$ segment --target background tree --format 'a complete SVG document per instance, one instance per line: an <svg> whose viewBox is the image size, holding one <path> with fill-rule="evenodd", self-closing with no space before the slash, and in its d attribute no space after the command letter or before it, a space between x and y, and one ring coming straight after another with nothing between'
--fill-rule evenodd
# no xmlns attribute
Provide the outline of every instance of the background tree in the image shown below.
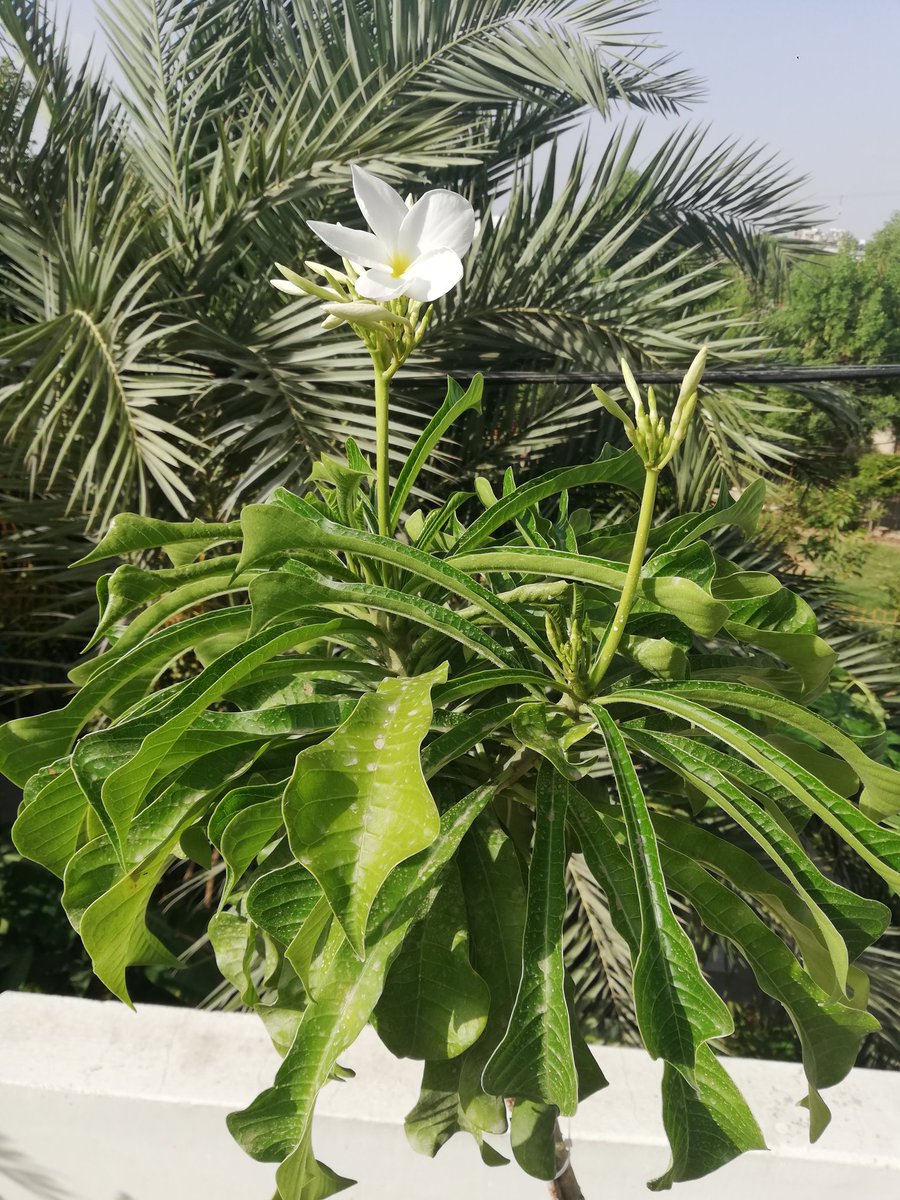
<svg viewBox="0 0 900 1200"><path fill-rule="evenodd" d="M728 315L709 301L724 285L723 262L754 272L772 244L780 257L795 252L787 233L809 219L782 164L732 143L710 147L699 129L677 128L647 164L639 165L639 136L613 131L595 166L582 148L565 164L554 155L540 184L528 166L534 148L549 146L588 108L610 119L627 107L678 115L700 96L699 84L655 49L642 28L650 5L619 0L443 0L429 6L427 24L411 0L282 4L223 0L114 0L105 9L108 44L124 82L114 84L70 63L44 2L1 0L0 23L33 88L0 190L7 291L17 303L12 326L0 343L7 385L0 392L0 423L32 488L60 492L97 527L118 507L182 510L189 496L210 514L304 477L312 455L349 433L370 444L371 414L362 381L365 362L351 342L323 339L315 303L279 308L266 283L275 257L297 262L314 250L305 220L326 214L343 220L350 162L367 162L395 182L447 184L468 193L483 218L479 251L466 284L438 313L436 365L461 347L481 363L502 354L504 366L610 368L621 353L659 365L684 365L701 340L720 358L744 359L760 352L751 331L732 332ZM500 467L598 433L597 409L547 389L539 393L491 389L478 453L451 470L463 475L482 460ZM726 393L708 393L706 426L690 470L703 486L722 465L765 465L773 437L760 443L758 414ZM435 402L435 393L410 389L395 448L402 450Z"/></svg>
<svg viewBox="0 0 900 1200"><path fill-rule="evenodd" d="M791 361L810 364L849 363L874 365L900 362L900 214L896 214L864 245L847 235L837 252L815 254L784 272L771 274L762 288L744 275L737 280L732 295L738 308L760 324ZM871 432L882 427L900 428L900 385L882 382L857 388L855 397L860 426L855 432L846 427L837 429L825 413L797 403L779 421L780 427L817 442L817 455L849 454L864 448Z"/></svg>

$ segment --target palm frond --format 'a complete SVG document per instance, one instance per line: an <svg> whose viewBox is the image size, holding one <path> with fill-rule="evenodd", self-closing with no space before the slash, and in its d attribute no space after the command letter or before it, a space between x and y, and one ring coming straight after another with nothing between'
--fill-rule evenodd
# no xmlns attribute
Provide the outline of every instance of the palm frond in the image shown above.
<svg viewBox="0 0 900 1200"><path fill-rule="evenodd" d="M179 512L190 493L182 475L196 465L187 448L199 446L198 438L166 417L166 406L188 400L206 380L204 375L165 350L173 331L148 295L154 285L158 260L138 257L133 242L141 233L139 196L122 190L107 211L101 204L96 180L90 179L82 189L77 171L70 180L70 200L54 233L36 249L33 238L8 239L9 272L22 286L21 295L34 314L31 323L17 325L0 340L5 385L0 390L0 405L8 441L16 446L21 471L52 489L64 468L72 469L70 505L81 506L91 519L107 522L113 509L134 497L143 508L149 503L152 484ZM45 313L34 312L42 300Z"/></svg>
<svg viewBox="0 0 900 1200"><path fill-rule="evenodd" d="M565 930L565 951L567 966L575 987L574 1003L583 1029L588 1036L600 1037L604 1040L638 1046L640 1041L632 991L632 965L628 945L614 927L606 898L591 875L582 857L576 854L571 856L568 867L569 899Z"/></svg>
<svg viewBox="0 0 900 1200"><path fill-rule="evenodd" d="M593 168L583 142L566 170L555 148L557 136L589 109L602 121L629 107L676 114L699 98L699 84L674 66L646 29L653 6L638 0L447 0L426 9L411 0L295 0L107 0L104 21L120 77L114 88L85 67L73 71L45 3L0 0L0 24L34 90L26 105L32 134L39 109L48 114L47 130L30 152L21 138L0 181L0 283L15 327L4 334L5 377L0 424L37 486L82 457L72 498L97 520L118 504L180 506L192 492L210 509L223 508L304 474L311 455L351 434L371 445L365 362L339 335L322 332L310 305L286 306L266 285L273 259L296 262L318 251L305 222L314 217L353 221L349 164L361 161L398 184L444 184L466 191L481 214L483 229L463 287L440 306L431 343L432 365L450 371L496 364L519 369L610 369L623 354L637 365L682 367L702 341L721 362L755 359L767 350L752 327L739 325L719 301L725 260L759 272L764 256L791 252L786 232L808 219L789 171L755 147L710 143L699 128L678 130L641 166L641 135L614 128ZM609 432L588 396L554 388L491 388L483 422L474 420L445 458L487 471L513 464L526 469ZM784 465L792 447L768 428L758 395L710 391L685 497L719 476ZM420 430L438 392L409 384L397 398L397 452ZM211 439L212 454L203 476L194 439ZM539 182L532 152L549 146L549 166Z"/></svg>

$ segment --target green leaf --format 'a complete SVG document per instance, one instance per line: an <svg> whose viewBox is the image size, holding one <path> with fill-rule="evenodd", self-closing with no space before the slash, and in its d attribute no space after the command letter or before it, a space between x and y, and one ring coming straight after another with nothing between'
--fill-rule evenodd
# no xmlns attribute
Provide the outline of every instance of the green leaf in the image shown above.
<svg viewBox="0 0 900 1200"><path fill-rule="evenodd" d="M360 452L352 438L347 441L347 460L340 460L324 452L313 465L310 481L319 485L319 490L329 502L339 519L347 523L353 523L354 516L361 502L360 488L363 481L371 479L374 475L373 469ZM332 486L323 488L322 483Z"/></svg>
<svg viewBox="0 0 900 1200"><path fill-rule="evenodd" d="M510 1119L510 1142L515 1161L528 1175L543 1180L552 1180L556 1175L556 1134L558 1110L553 1106L517 1098L512 1108Z"/></svg>
<svg viewBox="0 0 900 1200"><path fill-rule="evenodd" d="M276 1173L277 1189L276 1200L281 1197L300 1200L324 1200L352 1186L356 1181L338 1175L327 1166L316 1159L312 1149L312 1128L307 1127L300 1141Z"/></svg>
<svg viewBox="0 0 900 1200"><path fill-rule="evenodd" d="M716 577L716 559L710 547L705 542L694 542L669 550L662 550L655 553L644 563L641 576L652 579L676 576L689 580L705 590L711 590Z"/></svg>
<svg viewBox="0 0 900 1200"><path fill-rule="evenodd" d="M123 862L132 861L134 834L141 829L144 811L149 812L154 808L156 801L136 816L124 844L114 838L114 830L102 803L101 791L104 780L120 766L127 763L139 752L144 739L159 727L152 704L148 699L147 709L126 721L84 736L71 756L74 773L91 806L89 821L94 818L115 844ZM259 721L259 714L242 713L204 712L170 750L160 771L150 783L154 786L184 766L216 751L221 755L233 749L249 759L264 750L267 738L271 736L268 719ZM268 718L271 713L267 710L262 716ZM211 774L208 783L218 775Z"/></svg>
<svg viewBox="0 0 900 1200"><path fill-rule="evenodd" d="M458 491L451 494L443 504L432 510L422 522L421 527L414 538L410 532L411 539L419 550L428 551L437 543L441 547L453 540L453 533L444 534L443 532L448 524L453 528L456 511L472 498L471 492Z"/></svg>
<svg viewBox="0 0 900 1200"><path fill-rule="evenodd" d="M462 554L454 553L446 561L455 568L471 574L509 572L548 578L577 580L621 592L627 568L622 563L553 550L529 547L503 547L477 550ZM705 636L714 636L728 618L728 610L725 604L713 598L707 590L689 578L672 574L655 576L643 575L639 587L640 603L635 606L636 613L649 607L672 613L690 629Z"/></svg>
<svg viewBox="0 0 900 1200"><path fill-rule="evenodd" d="M136 819L128 842L126 860L136 864L123 870L118 852L107 837L97 838L76 852L66 867L63 904L90 955L96 975L117 997L130 1004L126 982L126 968L132 965L157 964L177 967L179 961L146 929L145 914L149 900L170 861L184 831L195 823L214 801L218 791L247 766L247 751L241 746L194 760Z"/></svg>
<svg viewBox="0 0 900 1200"><path fill-rule="evenodd" d="M648 606L653 606L676 616L688 628L706 637L714 636L721 628L728 614L727 607L710 593L715 571L714 557L706 543L693 543L674 550L656 554L643 566L638 593L633 609L635 615L648 611Z"/></svg>
<svg viewBox="0 0 900 1200"><path fill-rule="evenodd" d="M743 601L729 602L730 615L724 630L740 641L746 642L780 658L795 669L803 682L803 693L806 698L814 697L824 688L836 659L836 654L818 634L815 614L805 601L784 587L772 593Z"/></svg>
<svg viewBox="0 0 900 1200"><path fill-rule="evenodd" d="M224 905L230 897L233 890L257 856L274 838L282 826L282 812L281 797L277 796L244 808L235 814L224 829L219 846L226 868L226 874L220 903Z"/></svg>
<svg viewBox="0 0 900 1200"><path fill-rule="evenodd" d="M684 679L688 668L688 659L684 650L668 639L636 636L625 636L621 642L618 650L626 657L634 661L645 670L662 679Z"/></svg>
<svg viewBox="0 0 900 1200"><path fill-rule="evenodd" d="M308 505L309 515L271 504L246 506L240 519L244 530L244 546L239 570L243 572L255 564L286 550L335 550L391 564L438 585L452 594L459 596L512 632L542 661L552 669L555 659L536 636L532 627L515 609L447 562L392 539L340 526L319 516Z"/></svg>
<svg viewBox="0 0 900 1200"><path fill-rule="evenodd" d="M664 1126L672 1149L672 1162L665 1174L648 1184L651 1191L668 1190L673 1183L700 1178L718 1169L748 1150L766 1149L763 1134L736 1086L707 1044L698 1048L694 1071L690 1083L678 1069L667 1063L664 1068L662 1089Z"/></svg>
<svg viewBox="0 0 900 1200"><path fill-rule="evenodd" d="M618 819L620 811L607 804L602 818L598 805L587 800L576 787L571 787L569 793L569 815L579 841L582 853L589 870L606 895L613 926L628 945L633 963L640 952L642 924L641 904L639 899L637 877L630 858L611 830L610 817Z"/></svg>
<svg viewBox="0 0 900 1200"><path fill-rule="evenodd" d="M212 850L207 836L206 829L203 823L199 823L186 828L179 838L179 854L207 871L212 869Z"/></svg>
<svg viewBox="0 0 900 1200"><path fill-rule="evenodd" d="M297 704L319 696L329 696L348 691L368 690L384 677L384 667L373 663L353 662L347 656L335 657L322 657L310 653L304 654L302 662L293 658L277 659L263 665L238 687L229 690L229 698L241 708L260 709L281 704Z"/></svg>
<svg viewBox="0 0 900 1200"><path fill-rule="evenodd" d="M515 656L477 626L449 609L422 598L373 584L334 582L298 563L288 562L280 570L260 574L251 582L249 590L253 613L253 629L257 630L276 621L283 621L292 613L300 613L311 607L359 608L392 613L439 632L471 649L498 666L516 666Z"/></svg>
<svg viewBox="0 0 900 1200"><path fill-rule="evenodd" d="M164 667L176 660L185 649L207 645L218 639L239 639L246 636L251 616L249 606L235 605L188 617L172 623L171 618L222 591L221 576L210 576L181 586L149 606L130 621L107 649L69 669L69 677L72 682L82 687L130 651L136 650L145 642L152 642L162 648L165 643L162 635L176 633L182 643L168 659L156 665L152 660L143 668L139 659L129 660L139 668L131 672L125 685L104 695L102 710L112 717L122 714L137 700L143 696Z"/></svg>
<svg viewBox="0 0 900 1200"><path fill-rule="evenodd" d="M61 879L67 863L77 848L88 808L87 800L67 761L63 758L30 778L40 781L20 808L12 830L13 842L20 853L45 867Z"/></svg>
<svg viewBox="0 0 900 1200"><path fill-rule="evenodd" d="M200 634L227 630L240 625L248 613L247 609L236 608L202 615L161 630L98 672L62 709L37 716L16 719L0 727L0 771L21 787L33 771L69 753L78 733L94 714L102 710L109 697L137 680L138 690L132 701L143 695L157 674L195 642Z"/></svg>
<svg viewBox="0 0 900 1200"><path fill-rule="evenodd" d="M251 976L251 967L255 957L256 930L253 922L233 912L218 912L209 922L208 933L216 958L217 967L223 976L237 991L243 1004L250 1007L258 1003L259 997Z"/></svg>
<svg viewBox="0 0 900 1200"><path fill-rule="evenodd" d="M115 626L135 610L162 596L166 596L166 602L152 606L153 624L143 620L138 627L142 637L170 616L188 606L223 593L239 590L245 584L236 579L234 570L239 557L235 554L193 563L174 570L149 571L126 563L98 582L99 622L85 649L89 649L113 630ZM119 645L121 638L116 638L115 647L119 654L136 642L135 634L129 630L124 648Z"/></svg>
<svg viewBox="0 0 900 1200"><path fill-rule="evenodd" d="M607 444L598 460L592 464L558 469L525 484L499 500L475 521L457 543L454 549L455 554L462 554L483 545L497 529L520 514L531 509L545 499L571 488L603 483L624 488L639 495L645 478L643 465L634 448L619 453Z"/></svg>
<svg viewBox="0 0 900 1200"><path fill-rule="evenodd" d="M483 1139L481 1130L467 1121L460 1107L458 1090L460 1072L466 1056L458 1058L425 1063L419 1097L416 1104L405 1118L405 1130L409 1143L416 1152L433 1158L452 1136L460 1131L470 1133L476 1141L485 1165L492 1166L505 1165L508 1161Z"/></svg>
<svg viewBox="0 0 900 1200"><path fill-rule="evenodd" d="M566 849L565 845L566 783L548 763L543 765L538 774L535 797L535 833L529 875L523 947L522 976L507 1031L485 1067L483 1082L486 1091L501 1096L513 1096L556 1106L565 1116L574 1113L578 1104L578 1083L573 1055L569 1017L565 994L562 933L566 904L565 875Z"/></svg>
<svg viewBox="0 0 900 1200"><path fill-rule="evenodd" d="M567 753L570 739L581 737L590 727L576 725L567 717L550 713L546 704L524 703L516 710L512 723L512 729L515 736L523 745L535 751L552 763L558 773L566 779L579 779L584 772L580 767L570 762Z"/></svg>
<svg viewBox="0 0 900 1200"><path fill-rule="evenodd" d="M92 961L94 972L110 991L131 1007L126 981L126 968L133 965L156 965L178 967L180 962L149 930L145 923L145 912L152 893L162 876L178 838L177 832L162 848L138 866L123 874L118 864L114 850L105 837L89 843L75 854L66 868L63 903L77 927L83 943Z"/></svg>
<svg viewBox="0 0 900 1200"><path fill-rule="evenodd" d="M758 902L784 926L800 949L805 967L823 990L834 990L834 974L829 954L807 904L793 889L767 869L752 856L729 841L687 821L660 813L654 813L654 824L661 840L667 845L694 859Z"/></svg>
<svg viewBox="0 0 900 1200"><path fill-rule="evenodd" d="M425 428L407 457L392 492L390 508L390 532L395 529L409 494L423 466L430 456L432 451L446 431L463 413L474 408L480 411L483 389L483 376L477 373L465 391L452 378L448 378L446 398Z"/></svg>
<svg viewBox="0 0 900 1200"><path fill-rule="evenodd" d="M336 923L327 898L321 893L316 903L305 919L285 952L285 956L299 978L308 997L314 1001L318 999L321 989L327 985L330 970L345 940L341 926Z"/></svg>
<svg viewBox="0 0 900 1200"><path fill-rule="evenodd" d="M767 731L767 739L798 763L845 798L852 798L859 791L859 781L855 772L847 763L831 754L817 749L804 740L784 734ZM783 790L772 784L773 790L778 790L785 802L791 799Z"/></svg>
<svg viewBox="0 0 900 1200"><path fill-rule="evenodd" d="M188 522L168 522L128 512L115 515L107 533L99 544L73 566L79 566L95 562L106 558L159 547L164 548L176 567L192 560L202 551L218 544L240 540L242 535L240 522L219 523L196 520Z"/></svg>
<svg viewBox="0 0 900 1200"><path fill-rule="evenodd" d="M446 869L442 886L426 917L413 927L391 967L373 1019L381 1040L395 1056L434 1061L458 1057L479 1039L487 1021L490 996L485 980L471 967L465 904L456 867L452 864Z"/></svg>
<svg viewBox="0 0 900 1200"><path fill-rule="evenodd" d="M822 875L805 851L764 808L754 803L722 773L728 767L728 755L690 739L645 733L628 734L628 738L658 761L680 773L722 808L766 853L792 883L809 908L831 960L831 977L816 976L823 987L846 992L849 963L881 935L890 920L890 909L877 902L861 898Z"/></svg>
<svg viewBox="0 0 900 1200"><path fill-rule="evenodd" d="M319 641L335 628L334 624L302 626L286 623L250 638L222 656L189 681L175 696L153 711L154 728L142 738L139 748L105 776L101 785L98 810L108 815L114 838L123 845L130 824L162 763L181 737L206 708L247 676L260 664L289 649ZM82 749L89 741L95 749L128 736L127 723L104 730L83 741L72 761L80 783L90 798L92 785L96 777L87 775Z"/></svg>
<svg viewBox="0 0 900 1200"><path fill-rule="evenodd" d="M605 739L616 780L637 887L641 917L640 949L634 964L633 986L638 1024L644 1044L653 1058L662 1057L691 1079L699 1047L711 1039L732 1033L734 1024L726 1006L702 976L692 944L674 917L667 895L657 842L643 792L619 729L603 708L593 705L593 711Z"/></svg>
<svg viewBox="0 0 900 1200"><path fill-rule="evenodd" d="M580 1103L608 1086L608 1082L591 1051L579 1025L575 1005L575 987L571 976L566 976L566 999L569 1012L572 1040L573 1054L578 1082L578 1099Z"/></svg>
<svg viewBox="0 0 900 1200"><path fill-rule="evenodd" d="M697 1047L691 1083L679 1069L668 1062L664 1065L662 1090L664 1126L672 1149L672 1163L667 1173L649 1185L652 1190L664 1190L677 1180L699 1177L723 1165L748 1149L764 1148L763 1137L748 1106L706 1042ZM642 903L633 867L608 825L619 824L619 811L606 804L602 815L574 787L570 791L570 810L587 865L607 896L614 927L628 944L633 962L639 957L642 935ZM749 856L738 850L763 877L767 873ZM685 821L672 822L692 832L705 833ZM720 841L708 834L709 841Z"/></svg>
<svg viewBox="0 0 900 1200"><path fill-rule="evenodd" d="M339 946L316 1000L305 1008L294 1041L278 1071L274 1085L262 1093L246 1110L229 1115L229 1130L251 1156L263 1161L283 1161L277 1176L280 1194L290 1200L307 1200L303 1176L309 1151L309 1137L316 1096L331 1076L337 1059L365 1027L380 995L388 969L414 920L423 918L438 892L437 879L456 851L465 832L490 799L493 787L478 788L443 813L440 832L429 848L394 870L373 906L369 954L361 961L346 940Z"/></svg>
<svg viewBox="0 0 900 1200"><path fill-rule="evenodd" d="M834 1001L815 984L780 938L768 928L744 901L689 858L671 849L664 853L666 875L670 886L685 896L707 928L735 943L751 967L762 990L780 1002L788 1013L801 1040L805 1072L812 1092L834 1085L847 1075L855 1062L863 1038L880 1027L875 1018L854 1006Z"/></svg>
<svg viewBox="0 0 900 1200"><path fill-rule="evenodd" d="M786 590L777 578L769 572L742 570L728 559L714 555L716 572L712 587L713 594L718 598L737 607L749 601L761 602L775 594Z"/></svg>
<svg viewBox="0 0 900 1200"><path fill-rule="evenodd" d="M526 894L519 858L511 840L490 816L483 814L473 825L460 846L459 858L475 967L488 986L489 1008L487 1024L479 1040L465 1055L459 1079L459 1101L463 1114L474 1126L492 1133L503 1133L508 1125L503 1098L488 1094L481 1085L484 1067L507 1029L521 978Z"/></svg>
<svg viewBox="0 0 900 1200"><path fill-rule="evenodd" d="M516 700L489 708L476 710L463 718L448 731L428 744L423 751L421 758L423 773L429 779L450 763L464 756L466 752L484 741L496 730L501 729L506 735L509 719L520 707L520 701Z"/></svg>
<svg viewBox="0 0 900 1200"><path fill-rule="evenodd" d="M692 543L712 531L729 525L739 527L748 536L755 532L765 500L766 484L763 479L755 479L743 490L737 501L732 501L728 490L727 481L723 478L719 487L719 495L715 506L708 513L692 515L685 520L662 548L664 552Z"/></svg>
<svg viewBox="0 0 900 1200"><path fill-rule="evenodd" d="M547 687L549 682L546 676L533 671L518 669L505 670L473 671L460 675L434 689L434 699L437 707L448 705L453 701L476 695L480 696L496 688L520 685L526 686Z"/></svg>
<svg viewBox="0 0 900 1200"><path fill-rule="evenodd" d="M280 800L284 787L284 781L279 783L266 783L244 784L228 791L216 804L209 818L207 829L208 839L220 849L225 830L234 818L244 810L271 800Z"/></svg>
<svg viewBox="0 0 900 1200"><path fill-rule="evenodd" d="M875 824L852 804L831 790L818 779L762 738L727 718L687 699L674 689L682 689L685 684L661 685L652 691L643 689L624 689L605 699L603 704L638 703L665 711L688 720L733 748L764 770L785 787L840 836L895 890L900 889L900 834ZM794 708L789 702L759 693L779 706ZM735 685L732 690L740 695L755 689L742 689ZM708 685L688 684L691 690ZM736 695L732 703L739 704L741 700Z"/></svg>
<svg viewBox="0 0 900 1200"><path fill-rule="evenodd" d="M246 895L246 912L256 924L274 939L286 947L291 943L322 895L318 882L305 868L295 862L261 874L251 886Z"/></svg>
<svg viewBox="0 0 900 1200"><path fill-rule="evenodd" d="M676 694L696 699L708 704L745 709L791 726L817 739L839 755L857 774L864 786L861 804L873 817L879 819L900 813L900 772L885 764L874 761L845 734L830 722L806 708L789 700L746 685L723 685L705 681L686 681L677 685Z"/></svg>
<svg viewBox="0 0 900 1200"><path fill-rule="evenodd" d="M432 709L429 691L435 683L446 678L446 667L421 677L383 680L376 692L363 696L353 714L327 740L298 754L295 770L284 792L283 813L291 848L297 860L315 875L357 955L365 954L365 927L376 895L394 866L431 844L439 829L438 814L422 773L418 749L431 724Z"/></svg>

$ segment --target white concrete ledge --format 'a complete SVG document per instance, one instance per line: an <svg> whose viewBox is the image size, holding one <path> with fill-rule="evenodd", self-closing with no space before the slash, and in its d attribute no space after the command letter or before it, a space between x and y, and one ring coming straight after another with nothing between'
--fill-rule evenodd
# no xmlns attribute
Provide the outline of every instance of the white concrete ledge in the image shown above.
<svg viewBox="0 0 900 1200"><path fill-rule="evenodd" d="M256 1017L147 1006L135 1014L118 1004L9 993L0 996L0 1199L11 1200L271 1200L274 1168L249 1161L227 1135L223 1117L269 1084L279 1061ZM805 1114L795 1103L805 1093L801 1069L794 1065L730 1059L728 1066L763 1127L771 1152L747 1155L704 1182L676 1185L676 1197L691 1200L727 1196L729 1200L842 1200L859 1194L869 1200L896 1200L900 1195L900 1074L858 1070L828 1095L835 1119L817 1147L807 1144ZM341 1173L362 1181L349 1195L364 1200L476 1200L524 1200L546 1196L546 1187L512 1167L485 1169L470 1139L455 1138L433 1162L416 1155L406 1143L401 1122L418 1093L420 1064L392 1059L369 1030L341 1061L358 1072L355 1081L326 1087L320 1101L315 1136L316 1154ZM648 1195L643 1184L666 1168L668 1155L660 1117L659 1070L642 1051L600 1047L596 1054L611 1086L584 1104L572 1125L573 1161L587 1200L627 1200Z"/></svg>

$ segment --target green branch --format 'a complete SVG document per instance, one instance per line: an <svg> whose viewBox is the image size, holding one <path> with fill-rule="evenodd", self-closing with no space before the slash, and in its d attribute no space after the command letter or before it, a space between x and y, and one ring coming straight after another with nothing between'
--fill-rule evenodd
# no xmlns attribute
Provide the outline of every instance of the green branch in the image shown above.
<svg viewBox="0 0 900 1200"><path fill-rule="evenodd" d="M639 517L624 585L611 623L590 673L590 681L593 688L597 687L604 677L615 655L626 627L640 580L641 571L652 524L658 479L658 470L648 468L646 472Z"/></svg>

